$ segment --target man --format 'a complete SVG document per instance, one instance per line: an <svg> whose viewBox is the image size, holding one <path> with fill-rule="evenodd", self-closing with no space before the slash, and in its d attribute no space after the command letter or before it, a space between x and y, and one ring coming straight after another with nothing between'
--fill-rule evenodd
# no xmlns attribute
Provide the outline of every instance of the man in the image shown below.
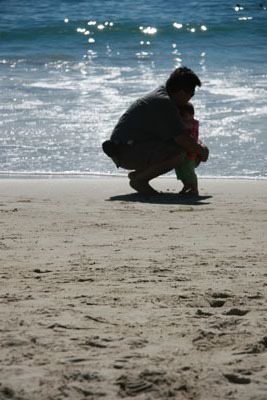
<svg viewBox="0 0 267 400"><path fill-rule="evenodd" d="M134 102L120 118L112 133L110 140L103 142L103 151L115 162L115 166L134 171L129 173L130 186L140 194L153 195L159 193L149 185L149 181L180 166L185 158L187 152L196 153L201 161L205 162L208 158L209 152L207 147L198 143L188 135L179 113L178 107L186 104L194 95L196 86L202 86L198 76L190 69L182 66L173 71L164 85Z"/></svg>

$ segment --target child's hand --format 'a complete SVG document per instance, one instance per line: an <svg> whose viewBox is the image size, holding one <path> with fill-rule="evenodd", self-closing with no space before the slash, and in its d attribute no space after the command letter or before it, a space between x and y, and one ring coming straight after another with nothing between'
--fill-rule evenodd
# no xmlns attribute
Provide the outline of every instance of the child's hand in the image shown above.
<svg viewBox="0 0 267 400"><path fill-rule="evenodd" d="M201 149L201 151L198 155L200 159L200 161L205 162L208 160L209 155L209 151L207 147L203 144L201 144L202 151Z"/></svg>

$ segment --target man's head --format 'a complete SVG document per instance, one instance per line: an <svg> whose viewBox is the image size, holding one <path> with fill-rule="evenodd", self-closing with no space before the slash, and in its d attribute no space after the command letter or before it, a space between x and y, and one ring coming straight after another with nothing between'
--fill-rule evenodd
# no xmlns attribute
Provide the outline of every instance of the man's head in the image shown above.
<svg viewBox="0 0 267 400"><path fill-rule="evenodd" d="M201 82L197 75L190 69L186 67L179 67L173 71L169 77L166 82L166 88L169 95L173 96L178 106L185 104L194 96L196 86L201 86Z"/></svg>

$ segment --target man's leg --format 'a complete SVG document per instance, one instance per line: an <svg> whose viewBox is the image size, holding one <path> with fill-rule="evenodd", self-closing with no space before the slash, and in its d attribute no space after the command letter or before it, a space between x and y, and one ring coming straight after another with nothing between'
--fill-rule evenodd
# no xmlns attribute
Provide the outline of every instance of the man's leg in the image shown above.
<svg viewBox="0 0 267 400"><path fill-rule="evenodd" d="M116 144L114 143L110 140L106 140L106 141L102 143L102 148L105 154L109 156L113 161L118 169L119 166L119 163L118 152Z"/></svg>
<svg viewBox="0 0 267 400"><path fill-rule="evenodd" d="M139 193L149 195L158 194L158 192L149 185L149 181L157 177L166 173L179 166L184 160L184 153L180 153L174 157L156 164L151 165L145 169L132 172L128 174L130 181L130 186L134 189Z"/></svg>
<svg viewBox="0 0 267 400"><path fill-rule="evenodd" d="M106 154L111 157L118 167L134 171L129 173L130 185L131 187L141 194L152 195L159 193L149 185L149 181L157 177L170 171L174 168L179 166L183 162L185 155L184 151L172 140L168 141L155 141L139 142L132 145L121 144L117 145L110 145L110 141L105 142L103 145L103 149Z"/></svg>

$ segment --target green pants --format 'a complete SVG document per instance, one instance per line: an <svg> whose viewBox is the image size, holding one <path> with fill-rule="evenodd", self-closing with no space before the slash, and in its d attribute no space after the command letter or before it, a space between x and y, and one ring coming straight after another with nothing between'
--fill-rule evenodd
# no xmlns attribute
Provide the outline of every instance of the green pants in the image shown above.
<svg viewBox="0 0 267 400"><path fill-rule="evenodd" d="M185 185L186 183L196 185L197 183L197 176L195 172L196 162L195 160L191 160L187 158L186 158L184 162L181 165L181 166L175 169L176 175L178 180L181 180Z"/></svg>

